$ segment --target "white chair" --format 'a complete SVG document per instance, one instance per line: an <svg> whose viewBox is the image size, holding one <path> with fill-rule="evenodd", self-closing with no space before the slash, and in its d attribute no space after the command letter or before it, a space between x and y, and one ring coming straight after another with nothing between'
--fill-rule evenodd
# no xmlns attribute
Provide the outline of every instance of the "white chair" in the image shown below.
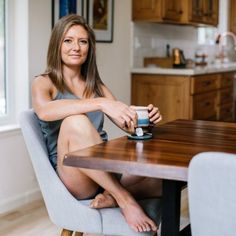
<svg viewBox="0 0 236 236"><path fill-rule="evenodd" d="M191 224L192 236L236 236L236 155L232 154L217 152L205 152L197 155L190 161L188 180L189 202L190 222Z"/></svg>
<svg viewBox="0 0 236 236"><path fill-rule="evenodd" d="M63 229L61 235L66 236L66 235L71 236L75 231L77 236L84 234L78 232L91 233L95 233L107 235L132 236L149 236L153 234L149 232L136 233L129 227L121 213L119 208L111 208L96 210L97 209L92 209L88 206L90 201L83 200L79 201L73 197L63 184L51 165L48 158L47 149L36 116L32 110L22 111L20 115L20 124L24 138L32 163L45 203L50 219L54 224ZM148 215L152 217L155 222L159 225L160 217L160 209L161 205L160 199L148 199L141 202Z"/></svg>

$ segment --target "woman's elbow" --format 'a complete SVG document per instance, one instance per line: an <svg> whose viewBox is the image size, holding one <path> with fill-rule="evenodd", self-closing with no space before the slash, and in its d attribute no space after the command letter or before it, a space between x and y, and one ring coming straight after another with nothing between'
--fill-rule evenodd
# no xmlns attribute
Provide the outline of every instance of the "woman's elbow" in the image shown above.
<svg viewBox="0 0 236 236"><path fill-rule="evenodd" d="M50 119L47 113L48 112L46 112L42 109L40 109L35 112L40 120L45 121L50 121Z"/></svg>

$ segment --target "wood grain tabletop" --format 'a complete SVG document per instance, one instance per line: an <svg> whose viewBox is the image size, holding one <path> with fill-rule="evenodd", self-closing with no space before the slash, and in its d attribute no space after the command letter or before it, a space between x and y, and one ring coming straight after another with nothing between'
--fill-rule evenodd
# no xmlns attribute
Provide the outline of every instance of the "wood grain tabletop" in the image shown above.
<svg viewBox="0 0 236 236"><path fill-rule="evenodd" d="M213 151L236 153L236 123L228 123L211 121L189 120L177 120L153 128L153 138L149 140L138 141L129 139L125 136L84 149L69 153L64 157L64 165L70 166L104 170L119 173L127 173L158 178L185 181L187 181L188 165L193 156L200 152Z"/></svg>

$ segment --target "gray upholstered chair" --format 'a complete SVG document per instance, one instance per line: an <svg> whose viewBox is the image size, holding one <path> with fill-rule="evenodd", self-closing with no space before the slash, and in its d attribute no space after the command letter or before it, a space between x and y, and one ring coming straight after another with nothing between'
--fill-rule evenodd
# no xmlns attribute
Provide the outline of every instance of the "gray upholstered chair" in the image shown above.
<svg viewBox="0 0 236 236"><path fill-rule="evenodd" d="M236 236L236 155L232 154L217 152L205 152L195 156L190 163L188 179L189 203L190 220L192 232L192 236Z"/></svg>
<svg viewBox="0 0 236 236"><path fill-rule="evenodd" d="M88 206L90 201L78 201L72 196L63 184L49 162L47 150L45 144L36 116L32 110L22 111L20 115L20 124L25 142L28 150L43 197L50 219L54 224L63 229L61 235L72 235L75 231L77 236L82 235L83 234L78 232L95 233L109 235L132 236L144 235L149 236L153 233L136 233L130 229L121 213L119 208L111 208L96 210L97 209L92 209ZM160 220L160 199L149 199L143 201L141 203L148 214L154 219L157 224Z"/></svg>

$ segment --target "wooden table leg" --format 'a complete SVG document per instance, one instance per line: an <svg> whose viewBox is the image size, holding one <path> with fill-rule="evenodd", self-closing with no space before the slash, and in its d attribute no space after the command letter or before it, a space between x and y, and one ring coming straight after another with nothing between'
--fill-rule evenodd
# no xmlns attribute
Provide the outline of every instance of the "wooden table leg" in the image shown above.
<svg viewBox="0 0 236 236"><path fill-rule="evenodd" d="M79 232L75 232L75 235L73 236L83 236L83 233Z"/></svg>
<svg viewBox="0 0 236 236"><path fill-rule="evenodd" d="M181 191L183 184L183 182L170 180L163 180L163 189L162 210L162 215L161 232L161 236L178 236L180 235L179 231L180 223L180 209Z"/></svg>
<svg viewBox="0 0 236 236"><path fill-rule="evenodd" d="M66 229L63 229L61 233L61 236L72 236L73 233L74 232Z"/></svg>

